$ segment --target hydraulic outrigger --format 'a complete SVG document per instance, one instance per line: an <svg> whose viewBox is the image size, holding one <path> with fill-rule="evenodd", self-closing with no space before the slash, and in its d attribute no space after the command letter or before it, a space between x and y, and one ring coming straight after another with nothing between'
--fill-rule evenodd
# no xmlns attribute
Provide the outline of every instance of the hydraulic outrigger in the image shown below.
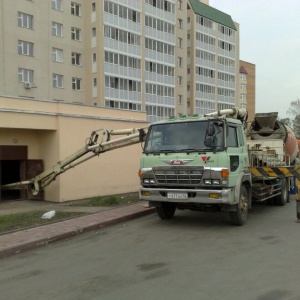
<svg viewBox="0 0 300 300"><path fill-rule="evenodd" d="M101 129L92 132L85 146L63 160L59 162L50 169L45 171L33 178L28 180L0 186L2 190L15 190L30 189L33 195L37 195L39 192L43 191L45 187L55 180L57 176L74 167L88 160L105 152L139 143L144 141L148 129L129 129L113 130L109 131L105 129ZM111 140L110 139L112 135L127 135L127 136Z"/></svg>

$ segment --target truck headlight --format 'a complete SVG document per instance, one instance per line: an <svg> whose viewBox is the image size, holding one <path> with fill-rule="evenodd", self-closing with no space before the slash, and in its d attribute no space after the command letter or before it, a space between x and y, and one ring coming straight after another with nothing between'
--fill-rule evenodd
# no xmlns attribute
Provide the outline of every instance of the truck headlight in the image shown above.
<svg viewBox="0 0 300 300"><path fill-rule="evenodd" d="M211 183L213 182L209 179L205 179L204 182L204 184L209 185L213 184Z"/></svg>
<svg viewBox="0 0 300 300"><path fill-rule="evenodd" d="M155 184L155 180L154 179L146 178L144 180L143 178L143 183L146 184Z"/></svg>
<svg viewBox="0 0 300 300"><path fill-rule="evenodd" d="M215 185L220 185L220 181L216 179L214 179L213 181L212 179L212 184Z"/></svg>
<svg viewBox="0 0 300 300"><path fill-rule="evenodd" d="M204 182L205 185L220 185L220 180L216 179L211 179L213 180L209 179L205 179Z"/></svg>

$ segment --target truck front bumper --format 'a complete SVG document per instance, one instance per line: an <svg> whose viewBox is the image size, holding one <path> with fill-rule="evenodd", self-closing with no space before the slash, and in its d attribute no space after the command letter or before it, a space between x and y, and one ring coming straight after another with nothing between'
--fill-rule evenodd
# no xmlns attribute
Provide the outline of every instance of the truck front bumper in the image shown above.
<svg viewBox="0 0 300 300"><path fill-rule="evenodd" d="M184 203L190 203L213 204L235 204L233 194L234 190L229 188L221 190L195 189L172 189L150 188L141 188L139 194L141 200L149 201L154 202L161 202Z"/></svg>

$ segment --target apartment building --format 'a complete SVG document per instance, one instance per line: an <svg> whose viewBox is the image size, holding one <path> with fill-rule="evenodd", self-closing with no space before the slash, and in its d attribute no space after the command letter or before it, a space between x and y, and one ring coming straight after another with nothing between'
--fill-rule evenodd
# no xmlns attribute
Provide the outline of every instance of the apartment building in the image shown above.
<svg viewBox="0 0 300 300"><path fill-rule="evenodd" d="M154 122L173 115L188 114L205 114L216 110L240 105L239 25L228 15L210 6L207 0L101 0L2 0L0 7L0 93L1 100L0 117L1 130L0 147L14 147L14 159L21 163L12 168L14 181L24 177L24 161L38 159L46 169L69 154L66 148L66 141L76 148L77 143L70 140L68 132L71 126L76 138L86 136L86 130L94 130L103 123L116 128L117 124L128 127L145 127L146 122ZM80 188L82 178L78 173L73 180L66 174L45 192L45 200L62 201L96 195L137 190L138 182L134 172L132 177L115 175L117 180L123 182L121 187L110 180L100 183L93 173L84 171L87 177L84 181L86 188ZM138 159L133 161L123 159L120 168L138 169ZM20 140L27 150L18 154ZM51 119L51 124L43 123L41 116ZM105 166L109 170L109 162L115 165L113 158L107 160ZM0 162L9 159L0 155ZM52 151L47 150L50 143Z"/></svg>
<svg viewBox="0 0 300 300"><path fill-rule="evenodd" d="M256 72L256 67L254 64L244 61L240 60L240 67L239 71L240 75L240 107L243 108L247 109L248 113L248 119L250 122L254 119L255 111L255 96L256 90L255 86Z"/></svg>
<svg viewBox="0 0 300 300"><path fill-rule="evenodd" d="M205 113L239 104L239 35L238 24L233 22L230 16L208 5L209 1L189 0L129 0L124 1L112 0L95 1L91 0L49 0L45 1L15 0L3 0L0 8L1 22L0 95L45 100L105 107L117 110L146 111L149 123L169 116L185 113Z"/></svg>

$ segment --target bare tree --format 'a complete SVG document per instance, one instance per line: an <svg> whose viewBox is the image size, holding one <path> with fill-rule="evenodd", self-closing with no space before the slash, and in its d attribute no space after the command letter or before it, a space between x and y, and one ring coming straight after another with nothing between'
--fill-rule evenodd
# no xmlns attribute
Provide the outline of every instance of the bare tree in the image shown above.
<svg viewBox="0 0 300 300"><path fill-rule="evenodd" d="M292 127L292 122L290 118L284 118L280 119L278 118L279 121L285 125L289 127Z"/></svg>
<svg viewBox="0 0 300 300"><path fill-rule="evenodd" d="M294 118L298 115L300 115L300 99L296 99L298 100L295 100L290 103L290 107L287 112L287 114L292 116Z"/></svg>
<svg viewBox="0 0 300 300"><path fill-rule="evenodd" d="M290 103L290 107L287 112L287 114L291 116L292 118L291 117L294 132L297 138L300 139L300 99L296 99L298 100L295 100Z"/></svg>

